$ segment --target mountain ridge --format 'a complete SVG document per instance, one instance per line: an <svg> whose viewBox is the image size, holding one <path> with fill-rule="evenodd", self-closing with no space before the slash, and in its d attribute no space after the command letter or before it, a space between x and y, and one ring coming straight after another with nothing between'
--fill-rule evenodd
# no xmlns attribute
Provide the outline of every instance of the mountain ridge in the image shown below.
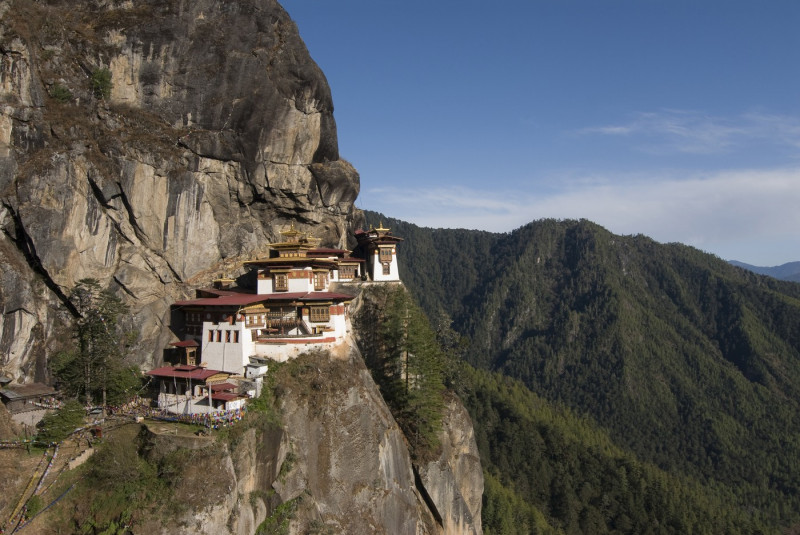
<svg viewBox="0 0 800 535"><path fill-rule="evenodd" d="M776 266L757 266L734 260L728 261L733 265L759 274L766 275L779 279L796 282L800 282L800 261L789 262Z"/></svg>
<svg viewBox="0 0 800 535"><path fill-rule="evenodd" d="M775 514L770 500L796 510L800 471L792 459L800 456L800 447L793 438L800 427L798 400L800 393L800 285L745 271L702 251L680 244L660 244L644 236L618 236L589 221L538 220L507 234L424 228L366 211L368 222L381 220L409 242L428 245L400 251L401 275L432 318L447 317L469 344L463 358L475 366L519 379L536 394L593 419L622 447L659 468L731 490L742 507L752 507L779 522L796 522L797 516Z"/></svg>

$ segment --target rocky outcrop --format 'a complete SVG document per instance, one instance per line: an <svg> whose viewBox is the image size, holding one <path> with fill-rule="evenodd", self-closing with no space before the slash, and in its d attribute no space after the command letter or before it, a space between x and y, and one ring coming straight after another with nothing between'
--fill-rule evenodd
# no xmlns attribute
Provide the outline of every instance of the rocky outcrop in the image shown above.
<svg viewBox="0 0 800 535"><path fill-rule="evenodd" d="M481 516L484 481L480 460L471 419L461 402L454 394L446 392L442 417L442 428L437 438L438 446L431 451L425 448L417 453L413 466L417 488L443 534L482 534ZM352 291L355 298L350 309L354 327L354 334L370 370L380 370L385 366L382 343L377 333L378 325L383 321L381 317L391 293L397 285L366 283L359 285L358 289L343 287L340 291Z"/></svg>
<svg viewBox="0 0 800 535"><path fill-rule="evenodd" d="M360 180L354 166L339 158L331 94L324 76L309 56L291 19L274 0L81 0L0 0L0 365L0 373L18 381L47 379L47 357L67 341L67 295L78 280L90 277L113 289L131 305L141 342L131 357L141 365L152 365L171 336L167 326L169 304L219 275L235 276L242 260L258 255L289 223L322 239L324 244L345 247L352 224L361 215L354 207ZM468 417L456 403L448 409L453 419L442 434L442 455L415 472L405 437L386 406L353 342L333 354L305 355L280 367L277 382L282 424L237 428L224 440L207 437L177 437L151 429L144 432L142 453L153 460L187 450L173 498L187 509L164 525L154 519L141 530L147 533L254 533L259 525L285 514L291 533L480 533L481 472Z"/></svg>
<svg viewBox="0 0 800 535"><path fill-rule="evenodd" d="M274 383L281 424L271 424L263 418L252 418L231 431L227 439L173 435L173 425L150 424L142 436L145 445L140 449L152 463L171 456L173 464L178 458L180 476L171 500L184 505L185 513L163 526L160 520L140 526L142 532L195 534L254 533L261 523L272 527L285 523L288 533L481 534L480 515L483 480L471 423L462 405L454 398L448 403L440 455L415 473L406 441L355 347L344 344L338 352L307 354L276 367Z"/></svg>
<svg viewBox="0 0 800 535"><path fill-rule="evenodd" d="M360 178L352 165L339 158L331 94L324 75L310 57L291 19L274 0L218 2L214 0L70 1L0 0L0 297L0 372L16 379L45 379L47 353L57 348L65 312L59 305L76 281L92 276L129 300L141 331L140 363L150 364L169 338L164 319L171 301L218 275L235 275L241 260L258 253L289 221L323 239L326 244L344 246L354 216Z"/></svg>
<svg viewBox="0 0 800 535"><path fill-rule="evenodd" d="M145 517L136 532L147 533L196 534L224 534L249 535L256 532L257 527L280 502L271 487L286 456L286 438L282 428L261 422L254 427L236 430L235 440L226 441L207 436L172 435L174 426L155 423L144 426L139 438L142 445L140 449L147 460L155 464L167 459L182 474L172 492L171 500L180 506L173 508L182 512L165 524L162 519Z"/></svg>
<svg viewBox="0 0 800 535"><path fill-rule="evenodd" d="M335 360L324 354L307 356L289 363L290 370L282 375L280 396L285 427L290 431L290 447L295 463L276 488L283 502L300 498L298 510L292 521L293 533L306 533L312 525L325 527L336 533L382 533L403 534L438 533L438 526L416 486L409 453L402 431L398 427L357 351L353 350Z"/></svg>
<svg viewBox="0 0 800 535"><path fill-rule="evenodd" d="M439 518L445 535L469 534L482 534L481 523L482 495L484 484L479 454L470 417L465 408L457 398L451 397L446 406L440 438L441 451L435 460L420 464L416 469L419 480L428 497L435 515Z"/></svg>

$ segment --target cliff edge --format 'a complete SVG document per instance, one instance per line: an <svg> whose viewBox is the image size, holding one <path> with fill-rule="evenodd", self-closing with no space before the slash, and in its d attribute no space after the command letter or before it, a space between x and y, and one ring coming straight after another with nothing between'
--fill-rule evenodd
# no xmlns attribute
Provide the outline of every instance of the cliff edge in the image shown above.
<svg viewBox="0 0 800 535"><path fill-rule="evenodd" d="M359 191L359 177L352 165L340 159L330 90L324 75L309 56L293 21L275 0L245 0L233 3L210 0L70 1L0 0L0 282L0 372L17 380L46 380L46 355L59 347L59 330L68 317L61 303L78 280L91 276L129 301L142 334L135 360L147 366L169 339L165 321L169 303L215 277L236 275L241 260L255 256L290 222L329 243L344 245L357 212L352 205Z"/></svg>
<svg viewBox="0 0 800 535"><path fill-rule="evenodd" d="M81 531L90 525L102 529L125 524L132 533L229 534L275 533L422 534L480 534L483 478L470 418L456 398L450 399L440 435L442 447L436 457L421 466L412 461L409 445L354 344L343 344L337 351L309 353L273 368L267 404L251 410L245 419L224 431L207 434L193 433L191 426L156 421L112 427L106 441L88 461L83 480L52 510L29 526L37 533L59 533L68 530Z"/></svg>

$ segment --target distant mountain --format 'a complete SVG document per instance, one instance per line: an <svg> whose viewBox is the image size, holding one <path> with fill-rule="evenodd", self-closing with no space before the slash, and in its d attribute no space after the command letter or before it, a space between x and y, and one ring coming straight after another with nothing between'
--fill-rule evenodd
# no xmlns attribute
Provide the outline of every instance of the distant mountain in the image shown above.
<svg viewBox="0 0 800 535"><path fill-rule="evenodd" d="M424 228L369 212L367 222L389 226L405 240L399 249L402 278L436 325L453 319L452 327L468 341L464 359L475 366L517 379L544 400L590 418L619 447L639 461L706 489L704 496L719 492L735 511L747 510L775 531L800 521L800 333L800 285L742 270L712 255L681 244L660 244L644 236L618 236L589 221L536 221L507 234ZM531 465L523 453L518 464L488 465L506 487L518 488L529 504L540 498L557 526L577 533L581 509L559 508L553 504L553 489L542 489L528 476ZM503 426L512 413L507 405L498 415L498 427L487 436L502 443L483 448L489 458L510 439L521 444L536 438L517 436ZM480 404L471 407L477 427L482 426ZM582 503L579 495L561 503Z"/></svg>
<svg viewBox="0 0 800 535"><path fill-rule="evenodd" d="M729 261L729 263L735 266L740 267L759 274L766 275L779 279L796 282L800 282L800 261L786 263L780 266L766 267L755 266L734 260Z"/></svg>

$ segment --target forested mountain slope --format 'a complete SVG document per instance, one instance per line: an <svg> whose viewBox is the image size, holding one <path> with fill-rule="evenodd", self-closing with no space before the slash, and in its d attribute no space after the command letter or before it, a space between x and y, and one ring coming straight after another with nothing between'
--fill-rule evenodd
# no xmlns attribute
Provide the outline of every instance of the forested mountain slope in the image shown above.
<svg viewBox="0 0 800 535"><path fill-rule="evenodd" d="M800 406L800 285L753 274L693 248L677 244L661 245L643 236L617 236L588 221L537 221L507 234L421 228L368 212L368 221L381 221L407 240L400 249L401 275L435 322L445 313L470 344L463 357L476 366L517 378L541 397L593 418L617 445L667 472L735 495L732 507L770 518L773 526L792 524L800 507Z"/></svg>
<svg viewBox="0 0 800 535"><path fill-rule="evenodd" d="M759 511L740 506L736 489L720 485L702 484L693 478L660 469L615 445L606 432L589 418L580 416L556 403L548 402L525 388L520 382L499 374L471 368L463 364L461 396L473 419L482 462L487 469L484 490L483 523L485 533L520 534L582 533L592 535L607 533L623 534L675 534L702 533L750 534L772 532L780 521L769 507Z"/></svg>

